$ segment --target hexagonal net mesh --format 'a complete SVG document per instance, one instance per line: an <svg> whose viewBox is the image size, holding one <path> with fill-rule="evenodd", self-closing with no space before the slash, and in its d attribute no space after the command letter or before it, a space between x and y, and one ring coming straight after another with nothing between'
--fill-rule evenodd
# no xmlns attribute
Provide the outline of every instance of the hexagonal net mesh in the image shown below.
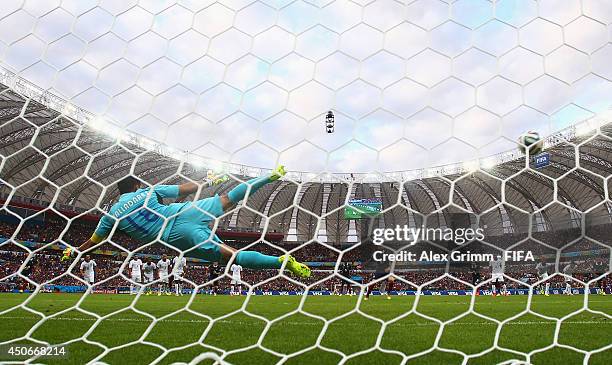
<svg viewBox="0 0 612 365"><path fill-rule="evenodd" d="M489 363L553 363L563 356L582 363L612 359L609 337L610 302L603 297L610 285L612 205L609 200L612 142L609 110L612 6L599 1L459 1L238 0L188 1L85 1L4 1L0 14L0 291L30 294L0 294L0 360L37 362L51 358L32 353L10 358L4 352L12 345L66 347L68 363L210 361L222 363L386 362L467 363L474 360ZM130 175L146 190L138 208L122 216L118 183ZM517 149L516 136L530 129L544 136L544 153L532 156ZM288 261L268 259L285 255L311 266L308 279L291 274ZM250 180L269 175L280 162L290 170L278 180ZM335 111L335 132L326 133L324 120L329 109ZM381 246L371 244L384 228L396 233ZM228 258L217 253L220 242L239 251ZM372 250L405 258L372 261ZM245 251L263 253L269 258L239 258ZM60 259L67 247L76 253L66 261ZM245 267L235 276L234 264Z"/></svg>

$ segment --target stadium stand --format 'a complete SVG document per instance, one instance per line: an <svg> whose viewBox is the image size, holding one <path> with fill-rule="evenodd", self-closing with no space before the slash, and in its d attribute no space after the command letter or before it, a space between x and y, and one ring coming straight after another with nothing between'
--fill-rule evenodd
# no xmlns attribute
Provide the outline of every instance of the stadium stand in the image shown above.
<svg viewBox="0 0 612 365"><path fill-rule="evenodd" d="M606 201L603 177L611 174L612 126L604 124L601 135L581 135L576 128L569 128L547 139L547 151L556 158L545 170L525 169L525 158L513 151L490 157L495 163L486 169L471 172L462 165L442 166L434 169L376 176L353 174L317 175L295 172L288 175L289 179L269 184L250 197L245 205L220 219L217 234L236 249L258 242L257 249L265 253L279 252L278 247L291 252L300 260L320 264L309 283L315 283L330 275L336 261L352 262L365 283L372 279L372 272L360 270L359 251L351 249L361 233L363 221L344 219L342 209L348 197L381 198L385 209L375 224L380 227L402 224L416 226L426 223L428 227L447 227L455 225L458 214L467 226L484 228L486 240L466 245L474 252L488 252L493 248L519 247L532 250L538 255L550 255L554 263L556 249L560 253L557 272L569 256L578 255L579 270L587 274L590 260L609 256L609 248L598 243L609 244L612 205ZM135 175L147 184L175 184L190 179L200 181L207 172L193 164L180 162L164 151L146 146L136 137L127 135L119 146L112 137L50 108L0 85L0 150L7 158L1 173L0 198L4 204L0 215L0 234L6 242L0 247L3 287L27 287L27 282L44 283L78 284L74 277L63 274L67 266L59 262L59 250L66 243L77 244L88 238L101 214L116 201L118 193L113 183L135 166ZM174 251L159 242L142 248L131 238L118 232L93 255L98 264L97 280L104 289L126 285L126 279L118 275L128 251L158 257L164 253L176 255ZM447 268L433 264L429 267L399 266L395 272L398 276L417 284L428 282L447 272L459 280L470 282L466 267ZM244 180L265 170L236 165L228 167L232 178L217 186L203 189L194 199L226 192ZM206 263L190 262L186 277L199 285L206 282ZM246 271L242 277L247 283L256 284L275 274ZM27 256L22 244L37 250L27 262L28 276L18 270ZM507 272L522 277L534 267L514 265ZM446 278L435 283L442 288L456 288L464 284ZM414 247L441 247L452 248L448 242L424 242ZM336 276L317 285L331 290L341 279ZM261 288L271 288L277 283L293 288L288 282L280 280L265 283ZM42 178L36 177L47 159L46 155L52 156ZM582 235L581 213L593 207L585 214L586 236ZM553 179L557 178L557 202L550 204L554 193ZM454 205L448 205L449 191L454 188ZM505 204L501 204L502 181L505 181ZM574 169L577 150L582 169ZM104 196L100 185L109 186ZM534 212L533 221L526 213Z"/></svg>

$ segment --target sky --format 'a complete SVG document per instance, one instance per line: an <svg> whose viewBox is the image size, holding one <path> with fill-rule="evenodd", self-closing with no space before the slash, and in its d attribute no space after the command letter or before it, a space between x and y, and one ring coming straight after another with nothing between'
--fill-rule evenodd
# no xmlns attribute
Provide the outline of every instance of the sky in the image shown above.
<svg viewBox="0 0 612 365"><path fill-rule="evenodd" d="M606 111L611 108L612 82L612 2L585 0L500 1L460 0L449 3L443 1L251 0L196 1L70 0L24 1L4 0L0 9L0 65L94 113L97 117L170 146L221 161L267 168L283 162L292 171L366 172L411 170L470 160L515 148L515 140L523 131L534 130L546 135ZM328 109L335 112L335 133L326 133L324 120Z"/></svg>

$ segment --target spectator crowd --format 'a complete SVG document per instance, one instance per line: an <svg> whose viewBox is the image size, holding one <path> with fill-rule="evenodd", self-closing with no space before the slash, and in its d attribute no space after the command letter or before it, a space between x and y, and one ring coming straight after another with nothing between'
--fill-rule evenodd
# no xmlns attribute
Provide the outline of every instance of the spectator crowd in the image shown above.
<svg viewBox="0 0 612 365"><path fill-rule="evenodd" d="M84 285L78 264L71 268L71 262L61 262L61 250L66 244L77 245L88 239L95 228L94 222L83 219L68 221L52 216L43 220L20 225L11 223L9 219L0 220L0 285L0 291L18 289L24 290L40 284L69 286ZM300 245L295 243L278 242L273 245L265 242L255 243L246 239L230 243L236 248L246 247L267 254L280 255L287 251L303 262L313 263L313 277L301 281L304 285L297 284L279 275L278 270L243 270L242 280L257 290L301 291L311 284L310 290L335 290L345 279L335 270L339 262L350 262L351 268L350 279L364 283L372 282L375 273L361 265L361 252L355 247L346 246L331 248L323 244L315 242ZM539 256L546 255L553 272L560 272L571 259L577 266L573 276L577 279L585 282L594 278L593 261L605 262L608 271L609 248L599 242L609 243L610 225L593 227L587 231L590 238L579 239L561 252L568 255L558 255L559 252L541 245L539 241L549 243L563 240L565 246L569 242L567 237L580 237L580 232L569 230L550 232L540 232L533 237L537 240L525 240L525 236L497 238L502 243L524 241L520 249L534 251L536 261L507 264L506 274L519 282L508 281L508 288L521 287L521 283L535 277L535 265ZM129 286L127 266L131 253L144 259L149 258L155 263L163 253L173 257L180 255L177 250L158 242L142 245L121 232L115 232L111 238L90 255L96 263L96 288L107 290ZM426 266L398 266L393 274L400 279L395 287L399 290L414 288L412 284L423 285L428 289L468 289L473 277L473 268L466 266L454 266L447 270L446 265L432 265ZM204 288L209 285L209 263L189 259L184 277L190 285ZM489 263L481 263L477 269L485 280L490 277ZM228 273L219 279L219 289L229 288L231 277ZM564 276L553 276L550 280L553 287L563 285ZM603 280L604 285L610 285L610 280Z"/></svg>

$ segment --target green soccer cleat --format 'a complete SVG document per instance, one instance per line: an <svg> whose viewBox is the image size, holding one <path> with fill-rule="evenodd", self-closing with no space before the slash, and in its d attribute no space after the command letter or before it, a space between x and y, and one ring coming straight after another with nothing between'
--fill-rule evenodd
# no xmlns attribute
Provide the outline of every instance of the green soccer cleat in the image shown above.
<svg viewBox="0 0 612 365"><path fill-rule="evenodd" d="M297 262L295 258L289 255L287 258L287 262L286 269L290 271L292 274L301 278L307 278L311 276L311 271L309 267L302 263ZM281 264L285 259L284 255L278 258Z"/></svg>
<svg viewBox="0 0 612 365"><path fill-rule="evenodd" d="M211 182L209 183L213 185L218 185L229 180L229 177L226 175L217 175L211 170L210 169L207 173L207 180Z"/></svg>
<svg viewBox="0 0 612 365"><path fill-rule="evenodd" d="M275 181L284 176L286 173L285 169L283 165L279 165L275 170L273 170L270 177L270 181Z"/></svg>
<svg viewBox="0 0 612 365"><path fill-rule="evenodd" d="M226 175L222 175L224 176L218 178L214 180L213 181L213 185L217 185L228 181L229 179L230 178Z"/></svg>

